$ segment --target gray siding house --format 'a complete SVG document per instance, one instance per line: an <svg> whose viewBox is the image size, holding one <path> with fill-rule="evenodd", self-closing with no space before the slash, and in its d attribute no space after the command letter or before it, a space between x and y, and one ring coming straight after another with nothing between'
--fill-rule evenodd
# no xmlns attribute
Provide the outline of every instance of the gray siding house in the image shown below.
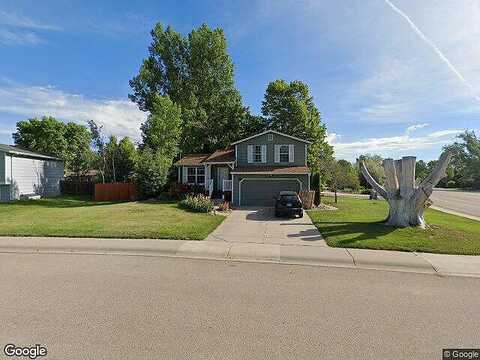
<svg viewBox="0 0 480 360"><path fill-rule="evenodd" d="M0 201L10 201L18 199L25 195L31 195L52 196L60 194L60 181L64 175L64 165L61 159L50 156L25 150L17 147L0 144Z"/></svg>
<svg viewBox="0 0 480 360"><path fill-rule="evenodd" d="M281 191L301 191L310 190L310 171L307 165L307 152L310 142L305 140L271 130L232 143L232 149L218 150L211 154L189 154L182 158L174 164L177 168L179 182L186 184L204 186L210 196L220 195L230 197L234 206L272 206L274 202L273 198Z"/></svg>

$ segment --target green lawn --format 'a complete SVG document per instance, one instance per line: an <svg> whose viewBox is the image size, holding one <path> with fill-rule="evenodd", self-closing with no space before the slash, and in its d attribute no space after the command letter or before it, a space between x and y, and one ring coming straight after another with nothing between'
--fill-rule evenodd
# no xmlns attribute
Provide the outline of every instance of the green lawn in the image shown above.
<svg viewBox="0 0 480 360"><path fill-rule="evenodd" d="M393 228L382 223L388 213L388 204L384 201L374 201L344 197L338 197L338 204L333 204L332 200L327 198L326 202L337 207L338 211L324 211L312 210L307 212L324 237L329 246L336 247L377 249L455 254L480 255L480 222L444 213L431 209L426 210L425 218L430 227L426 230L415 228Z"/></svg>
<svg viewBox="0 0 480 360"><path fill-rule="evenodd" d="M84 198L66 198L65 197L28 201L20 201L8 204L4 203L0 204L0 236L58 236L81 237L130 238L186 239L197 240L202 240L224 220L224 216L188 212L178 207L176 202L126 202L118 203L90 201Z"/></svg>

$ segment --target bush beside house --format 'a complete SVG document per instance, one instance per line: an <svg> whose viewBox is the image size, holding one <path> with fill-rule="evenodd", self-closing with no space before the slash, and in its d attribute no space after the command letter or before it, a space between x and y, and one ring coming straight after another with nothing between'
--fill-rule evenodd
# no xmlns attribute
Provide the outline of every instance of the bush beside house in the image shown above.
<svg viewBox="0 0 480 360"><path fill-rule="evenodd" d="M210 198L205 195L200 194L196 195L188 195L185 199L180 202L180 206L186 209L191 210L195 212L199 212L208 213L214 210L214 205Z"/></svg>

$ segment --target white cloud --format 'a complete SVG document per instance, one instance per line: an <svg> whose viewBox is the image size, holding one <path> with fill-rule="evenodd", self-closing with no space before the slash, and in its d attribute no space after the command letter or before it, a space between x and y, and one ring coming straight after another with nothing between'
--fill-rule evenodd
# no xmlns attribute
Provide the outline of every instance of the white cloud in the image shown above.
<svg viewBox="0 0 480 360"><path fill-rule="evenodd" d="M44 41L38 36L35 33L22 31L12 31L5 29L0 29L0 45L36 45Z"/></svg>
<svg viewBox="0 0 480 360"><path fill-rule="evenodd" d="M8 46L15 45L36 45L45 41L39 36L38 32L45 31L57 31L62 30L58 27L53 25L38 22L28 17L21 15L0 10L0 45Z"/></svg>
<svg viewBox="0 0 480 360"><path fill-rule="evenodd" d="M352 160L363 154L370 153L374 153L389 157L393 154L397 154L402 151L406 151L415 152L419 150L429 149L443 146L454 141L455 137L465 130L452 129L447 130L442 130L433 132L424 136L411 137L407 132L403 135L397 136L373 138L369 138L358 141L348 142L338 142L334 139L330 144L334 146L336 158L344 158Z"/></svg>
<svg viewBox="0 0 480 360"><path fill-rule="evenodd" d="M147 114L139 110L135 104L128 100L110 99L89 99L81 95L68 93L51 86L27 86L9 83L5 86L0 86L0 112L31 117L39 117L45 115L50 115L63 120L83 123L91 119L104 125L107 133L119 136L128 136L134 139L139 139L139 126L145 121Z"/></svg>
<svg viewBox="0 0 480 360"><path fill-rule="evenodd" d="M48 24L38 22L28 17L19 14L3 11L0 10L0 25L3 25L16 28L21 28L35 30L42 30L57 31L61 29L59 27Z"/></svg>
<svg viewBox="0 0 480 360"><path fill-rule="evenodd" d="M426 127L430 124L424 123L420 124L417 124L410 126L406 129L406 133L409 134L410 134L415 131L419 129L421 129Z"/></svg>
<svg viewBox="0 0 480 360"><path fill-rule="evenodd" d="M411 19L408 15L397 7L389 0L385 0L386 4L388 4L392 9L406 20L409 25L418 36L428 45L432 48L437 55L447 66L458 79L466 86L467 86L472 93L472 95L476 100L480 101L480 96L475 94L475 89L472 84L468 81L464 77L457 68L445 55L434 42L423 33Z"/></svg>

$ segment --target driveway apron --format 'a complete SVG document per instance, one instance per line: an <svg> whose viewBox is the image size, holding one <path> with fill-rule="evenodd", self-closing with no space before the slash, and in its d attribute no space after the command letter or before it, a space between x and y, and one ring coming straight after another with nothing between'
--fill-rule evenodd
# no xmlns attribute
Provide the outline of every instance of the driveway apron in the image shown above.
<svg viewBox="0 0 480 360"><path fill-rule="evenodd" d="M233 211L223 223L213 232L208 236L206 240L215 241L222 241L234 243L257 243L287 245L327 246L321 235L311 221L308 215L305 213L303 218L275 218L273 208L242 208Z"/></svg>

